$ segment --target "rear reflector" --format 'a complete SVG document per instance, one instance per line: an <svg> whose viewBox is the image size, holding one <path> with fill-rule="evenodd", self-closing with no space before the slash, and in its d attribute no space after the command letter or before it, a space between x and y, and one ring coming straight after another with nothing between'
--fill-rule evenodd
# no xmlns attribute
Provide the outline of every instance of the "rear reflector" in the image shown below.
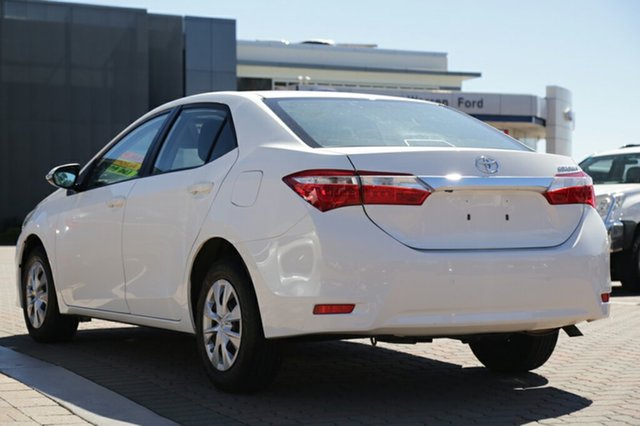
<svg viewBox="0 0 640 426"><path fill-rule="evenodd" d="M351 314L355 307L355 304L319 304L314 306L313 314L317 315L338 314Z"/></svg>
<svg viewBox="0 0 640 426"><path fill-rule="evenodd" d="M601 296L601 301L604 303L608 303L610 300L610 293L602 293Z"/></svg>
<svg viewBox="0 0 640 426"><path fill-rule="evenodd" d="M288 185L300 196L312 205L322 211L326 211L344 206L370 204L403 205L421 205L431 193L429 188L421 180L414 176L408 175L362 171L358 172L343 170L307 170L284 177L283 181Z"/></svg>
<svg viewBox="0 0 640 426"><path fill-rule="evenodd" d="M595 208L595 195L592 183L592 179L585 173L581 171L577 172L564 174L557 174L549 188L544 194L549 203L553 205L578 204L586 204Z"/></svg>

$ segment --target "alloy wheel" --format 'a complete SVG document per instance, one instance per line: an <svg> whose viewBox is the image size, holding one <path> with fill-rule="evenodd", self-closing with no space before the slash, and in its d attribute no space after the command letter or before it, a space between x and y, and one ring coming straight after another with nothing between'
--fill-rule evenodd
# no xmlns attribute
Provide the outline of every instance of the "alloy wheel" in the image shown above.
<svg viewBox="0 0 640 426"><path fill-rule="evenodd" d="M238 297L235 290L229 281L221 279L214 282L206 295L202 325L203 329L204 342L209 359L214 367L220 371L225 371L231 368L237 359L241 343L242 327L241 310Z"/></svg>
<svg viewBox="0 0 640 426"><path fill-rule="evenodd" d="M47 276L43 265L39 262L36 262L31 265L27 275L27 281L25 290L26 296L27 314L32 327L36 328L40 328L44 321L48 305L48 287Z"/></svg>

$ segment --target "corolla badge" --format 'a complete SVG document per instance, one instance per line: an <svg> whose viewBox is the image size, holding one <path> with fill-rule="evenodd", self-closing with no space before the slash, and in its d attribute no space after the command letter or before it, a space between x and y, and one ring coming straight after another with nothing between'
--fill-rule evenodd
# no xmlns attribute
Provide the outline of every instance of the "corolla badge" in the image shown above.
<svg viewBox="0 0 640 426"><path fill-rule="evenodd" d="M498 172L499 166L498 162L494 159L483 155L475 159L475 164L477 169L483 173L488 174L494 174Z"/></svg>

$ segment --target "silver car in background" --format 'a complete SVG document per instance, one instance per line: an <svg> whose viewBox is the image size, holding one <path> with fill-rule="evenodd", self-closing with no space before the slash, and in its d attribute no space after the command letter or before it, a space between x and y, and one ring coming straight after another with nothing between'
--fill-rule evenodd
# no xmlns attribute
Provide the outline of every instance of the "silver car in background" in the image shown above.
<svg viewBox="0 0 640 426"><path fill-rule="evenodd" d="M593 155L582 161L580 165L584 171L592 177L596 196L596 208L603 220L609 234L611 257L611 276L612 280L621 282L624 289L629 291L640 292L640 226L640 159L640 145L625 145L619 149Z"/></svg>

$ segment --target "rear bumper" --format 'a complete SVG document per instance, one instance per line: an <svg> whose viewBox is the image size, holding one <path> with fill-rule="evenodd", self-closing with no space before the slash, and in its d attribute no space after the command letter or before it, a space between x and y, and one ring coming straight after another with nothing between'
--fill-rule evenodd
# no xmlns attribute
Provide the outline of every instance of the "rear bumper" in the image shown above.
<svg viewBox="0 0 640 426"><path fill-rule="evenodd" d="M601 302L601 294L610 292L609 261L607 234L600 218L593 209L587 209L581 223L569 239L560 246L544 249L424 251L408 248L391 238L365 218L361 209L349 207L307 217L278 239L243 243L241 247L255 284L266 338L317 334L443 336L547 329L608 317L610 304ZM314 305L325 303L356 303L353 313L342 315L312 315Z"/></svg>

